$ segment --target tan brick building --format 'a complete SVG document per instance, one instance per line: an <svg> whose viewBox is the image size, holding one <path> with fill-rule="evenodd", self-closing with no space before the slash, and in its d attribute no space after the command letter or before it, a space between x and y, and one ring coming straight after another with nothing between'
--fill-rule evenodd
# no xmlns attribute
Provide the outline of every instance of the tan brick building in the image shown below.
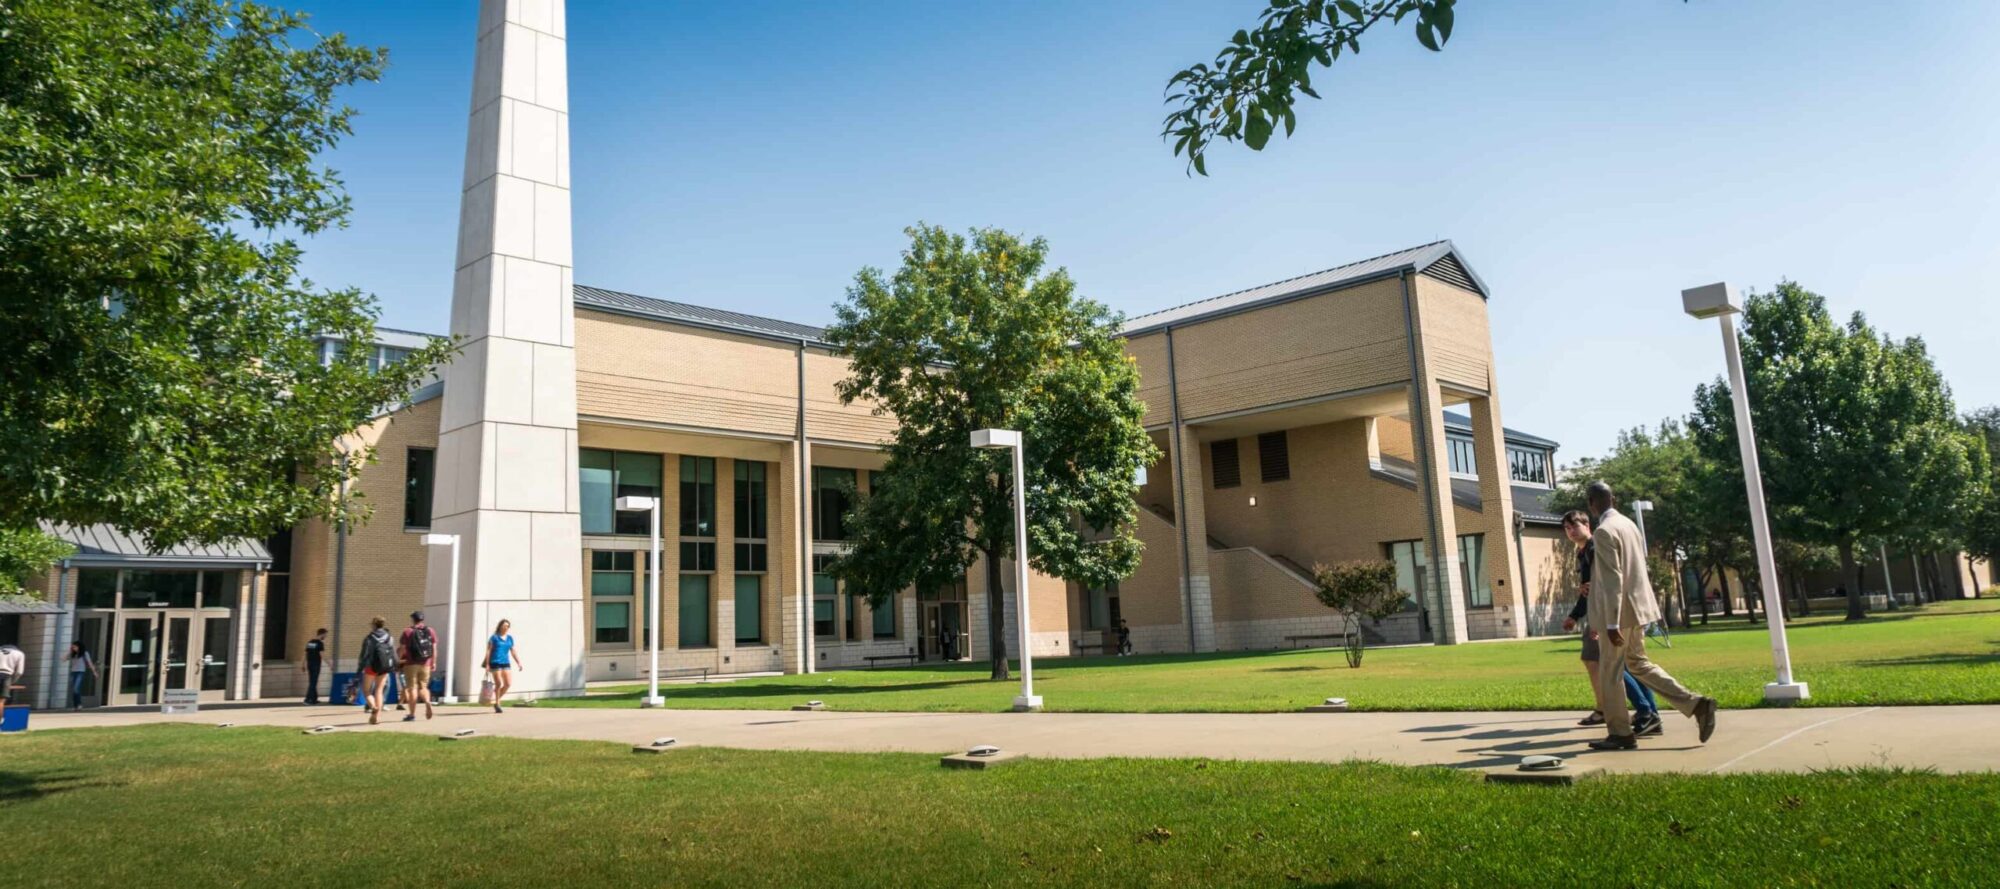
<svg viewBox="0 0 2000 889"><path fill-rule="evenodd" d="M1349 630L1379 642L1456 642L1551 631L1567 608L1566 551L1542 507L1556 444L1502 428L1483 285L1447 241L1130 319L1123 332L1141 375L1147 427L1163 454L1136 489L1145 555L1136 573L1110 590L1090 590L1038 575L1030 584L1037 656L1110 651L1122 619L1138 652L1262 649L1334 644ZM574 288L576 487L582 554L584 680L643 679L647 672L647 586L655 580L647 514L614 508L626 496L659 497L662 675L818 670L902 659L986 658L984 589L906 590L878 609L816 569L845 545L843 487L866 493L895 421L866 404L841 405L834 388L847 369L816 327L581 286ZM301 648L319 627L333 629L331 674L349 669L372 616L399 626L423 603L431 560L421 539L447 489L474 490L476 464L439 459L441 384L432 384L349 437L343 448L372 457L351 492L373 515L347 533L315 521L267 542L231 618L243 651L252 652L241 696L302 694ZM1306 575L1315 561L1393 559L1412 604L1403 616L1349 629L1312 597ZM459 664L473 663L504 607L473 604L460 609ZM389 331L373 356L391 362L421 338ZM516 619L521 655L533 664L542 627ZM433 625L448 624L433 601Z"/></svg>

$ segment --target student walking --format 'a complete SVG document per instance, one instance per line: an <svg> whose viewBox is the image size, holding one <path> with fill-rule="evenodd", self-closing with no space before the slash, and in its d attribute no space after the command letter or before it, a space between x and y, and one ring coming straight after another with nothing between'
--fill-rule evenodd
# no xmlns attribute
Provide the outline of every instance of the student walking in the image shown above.
<svg viewBox="0 0 2000 889"><path fill-rule="evenodd" d="M434 668L437 639L435 631L425 623L425 614L421 611L411 613L411 625L402 632L399 647L403 681L403 698L408 704L405 722L415 721L417 703L423 703L426 720L433 718L434 711L429 691L430 678Z"/></svg>
<svg viewBox="0 0 2000 889"><path fill-rule="evenodd" d="M26 660L24 652L12 643L0 644L0 708L11 702L14 686L21 684L25 672Z"/></svg>
<svg viewBox="0 0 2000 889"><path fill-rule="evenodd" d="M1580 510L1571 510L1562 517L1562 528L1566 536L1578 546L1579 594L1576 602L1563 624L1564 631L1571 631L1586 618L1590 591L1590 580L1595 554L1588 515ZM1634 711L1633 720L1634 733L1639 736L1660 735L1664 730L1652 691L1638 683L1629 672L1624 672L1624 689L1627 701ZM1581 661L1589 677L1595 698L1601 647L1597 633L1586 625L1584 630ZM1601 700L1596 708L1578 724L1584 726L1603 725L1606 721Z"/></svg>
<svg viewBox="0 0 2000 889"><path fill-rule="evenodd" d="M498 624L488 641L487 655L482 662L482 668L488 670L493 684L492 704L495 713L503 712L502 701L511 685L511 670L522 665L514 638L510 634L511 623L503 618Z"/></svg>
<svg viewBox="0 0 2000 889"><path fill-rule="evenodd" d="M371 619L371 632L363 639L359 659L363 681L363 690L369 714L369 724L378 724L383 702L383 692L389 676L396 671L397 659L395 643L386 629L386 621L378 616Z"/></svg>
<svg viewBox="0 0 2000 889"><path fill-rule="evenodd" d="M1649 659L1644 646L1644 626L1661 618L1647 569L1645 547L1635 524L1616 510L1616 500L1610 485L1598 480L1586 489L1590 511L1597 515L1589 620L1605 644L1598 674L1599 702L1615 701L1626 672L1667 699L1674 708L1697 722L1699 742L1705 743L1714 733L1718 706L1714 699L1691 691ZM1598 750L1625 750L1637 748L1635 728L1622 707L1608 707L1606 714L1607 737L1588 745Z"/></svg>
<svg viewBox="0 0 2000 889"><path fill-rule="evenodd" d="M86 677L97 680L102 678L95 660L81 642L72 642L68 650L70 707L73 710L81 710Z"/></svg>
<svg viewBox="0 0 2000 889"><path fill-rule="evenodd" d="M1125 620L1121 618L1116 631L1117 651L1118 656L1128 656L1134 653L1130 637L1130 630Z"/></svg>
<svg viewBox="0 0 2000 889"><path fill-rule="evenodd" d="M308 675L308 683L304 703L308 705L316 705L320 703L318 690L323 663L323 658L327 645L328 628L320 628L312 639L305 644L304 668Z"/></svg>

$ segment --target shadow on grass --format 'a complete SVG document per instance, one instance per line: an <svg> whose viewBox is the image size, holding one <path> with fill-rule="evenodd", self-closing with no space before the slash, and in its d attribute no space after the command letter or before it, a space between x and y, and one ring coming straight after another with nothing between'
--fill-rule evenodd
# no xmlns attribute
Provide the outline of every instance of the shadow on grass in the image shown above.
<svg viewBox="0 0 2000 889"><path fill-rule="evenodd" d="M87 775L81 771L39 773L0 772L0 803L26 802L69 791L96 787L117 786L117 782L87 780Z"/></svg>
<svg viewBox="0 0 2000 889"><path fill-rule="evenodd" d="M1979 666L2000 664L2000 653L1984 654L1952 653L1935 653L1892 658L1862 660L1854 662L1857 666L1870 667L1949 666Z"/></svg>

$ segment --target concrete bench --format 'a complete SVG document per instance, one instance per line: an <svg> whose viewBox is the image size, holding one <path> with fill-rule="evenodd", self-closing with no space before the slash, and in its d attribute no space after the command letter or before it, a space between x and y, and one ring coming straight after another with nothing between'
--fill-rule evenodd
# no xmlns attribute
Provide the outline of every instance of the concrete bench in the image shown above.
<svg viewBox="0 0 2000 889"><path fill-rule="evenodd" d="M711 672L709 667L691 667L685 668L663 669L657 672L660 679L679 678L695 678L701 682L706 682Z"/></svg>
<svg viewBox="0 0 2000 889"><path fill-rule="evenodd" d="M894 654L892 655L879 655L867 656L863 658L870 669L874 668L879 661L895 661L899 660L913 665L917 659L917 654Z"/></svg>
<svg viewBox="0 0 2000 889"><path fill-rule="evenodd" d="M1307 634L1289 635L1284 637L1292 649L1298 648L1300 642L1309 641L1338 640L1344 646L1353 634L1341 633L1328 633L1326 634Z"/></svg>

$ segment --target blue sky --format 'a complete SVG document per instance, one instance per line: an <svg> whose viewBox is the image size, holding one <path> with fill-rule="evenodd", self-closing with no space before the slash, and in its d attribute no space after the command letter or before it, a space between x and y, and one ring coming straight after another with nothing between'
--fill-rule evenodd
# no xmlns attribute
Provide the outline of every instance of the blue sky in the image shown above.
<svg viewBox="0 0 2000 889"><path fill-rule="evenodd" d="M1086 295L1133 315L1443 238L1453 238L1487 282L1506 422L1562 441L1564 462L1607 450L1619 429L1686 413L1694 385L1722 371L1717 331L1679 314L1678 290L1721 279L1762 290L1791 277L1895 334L1924 336L1965 409L2000 401L1991 354L2000 331L2000 125L1993 91L2000 82L2000 3L1939 1L1897 9L1818 2L1464 2L1444 53L1425 52L1404 30L1369 35L1364 51L1314 80L1326 100L1303 106L1297 135L1261 151L1218 148L1207 178L1190 178L1157 136L1164 80L1255 20L1257 2L669 3L571 0L569 16L576 280L581 283L820 324L859 267L895 265L904 225L995 226L1045 237ZM385 325L441 332L446 328L473 46L474 2L304 2L316 26L392 52L385 81L350 90L357 130L328 160L345 177L356 208L349 228L308 241L307 272L321 285L358 286L380 297Z"/></svg>

